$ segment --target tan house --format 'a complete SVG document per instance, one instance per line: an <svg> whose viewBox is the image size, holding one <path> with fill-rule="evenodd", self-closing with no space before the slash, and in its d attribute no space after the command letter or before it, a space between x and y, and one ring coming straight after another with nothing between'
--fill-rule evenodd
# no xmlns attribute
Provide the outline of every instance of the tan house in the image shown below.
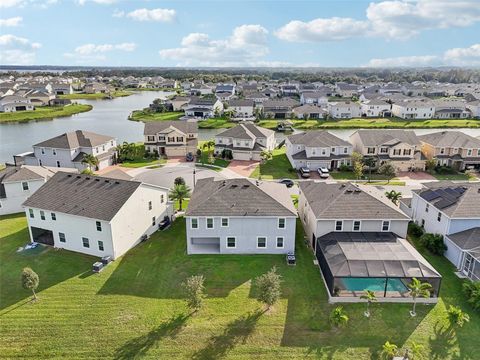
<svg viewBox="0 0 480 360"><path fill-rule="evenodd" d="M390 162L395 167L397 171L407 171L413 169L424 170L426 160L422 155L420 141L414 131L410 130L358 130L350 136L350 141L353 146L355 151L361 154L365 157L371 157L377 160L376 167L386 162Z"/></svg>
<svg viewBox="0 0 480 360"><path fill-rule="evenodd" d="M428 159L436 159L437 165L444 166L449 166L459 170L472 167L476 168L480 168L480 139L471 136L459 131L442 131L434 133L418 136L421 143L421 150L424 156Z"/></svg>
<svg viewBox="0 0 480 360"><path fill-rule="evenodd" d="M180 121L162 121L160 122L149 122L145 123L144 134L145 150L149 152L153 152L157 151L160 156L165 156L169 157L178 156L184 156L189 153L195 154L198 142L198 128L197 123Z"/></svg>

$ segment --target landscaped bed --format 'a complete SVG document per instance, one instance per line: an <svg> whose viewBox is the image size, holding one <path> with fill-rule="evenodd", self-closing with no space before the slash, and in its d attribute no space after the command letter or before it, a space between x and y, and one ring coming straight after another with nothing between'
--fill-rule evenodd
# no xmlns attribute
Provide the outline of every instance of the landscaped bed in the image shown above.
<svg viewBox="0 0 480 360"><path fill-rule="evenodd" d="M51 119L53 118L70 116L78 113L90 111L93 107L91 105L81 104L70 104L72 105L60 106L48 106L36 107L36 109L32 111L21 111L4 113L0 113L0 123L5 122L25 122L44 119Z"/></svg>
<svg viewBox="0 0 480 360"><path fill-rule="evenodd" d="M166 232L158 232L97 275L91 274L91 266L96 258L48 247L34 256L16 252L17 248L26 244L29 238L24 214L0 218L0 287L2 291L0 302L0 316L2 327L0 334L0 352L4 358L108 358L123 359L144 358L245 359L249 358L270 359L288 358L365 359L377 358L386 340L401 346L409 346L413 340L423 346L423 359L475 359L478 354L478 340L480 336L480 318L465 301L461 291L461 281L453 274L454 268L445 258L425 255L427 259L443 276L439 302L434 306L417 305L417 317L409 317L410 304L372 304L370 318L364 317L365 304L345 304L344 309L351 319L346 327L334 330L329 323L328 317L334 306L327 303L326 291L318 267L313 264L313 255L305 246L303 232L299 222L297 230L297 266L286 266L284 255L206 255L186 256L185 251L185 222L179 218ZM283 277L281 301L266 313L254 297L251 281L275 265ZM192 274L205 274L207 299L204 308L192 315L186 308L180 282ZM21 288L20 273L24 266L31 266L40 276L39 302L30 304L31 293ZM445 310L450 305L457 305L470 314L471 321L460 329L450 329Z"/></svg>

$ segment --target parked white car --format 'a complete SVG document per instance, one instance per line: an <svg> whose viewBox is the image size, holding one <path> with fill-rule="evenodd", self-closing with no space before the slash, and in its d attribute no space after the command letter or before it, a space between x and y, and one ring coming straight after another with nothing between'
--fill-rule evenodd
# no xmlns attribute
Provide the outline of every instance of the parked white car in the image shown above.
<svg viewBox="0 0 480 360"><path fill-rule="evenodd" d="M317 169L319 176L322 178L328 178L329 176L329 170L325 167L321 167Z"/></svg>

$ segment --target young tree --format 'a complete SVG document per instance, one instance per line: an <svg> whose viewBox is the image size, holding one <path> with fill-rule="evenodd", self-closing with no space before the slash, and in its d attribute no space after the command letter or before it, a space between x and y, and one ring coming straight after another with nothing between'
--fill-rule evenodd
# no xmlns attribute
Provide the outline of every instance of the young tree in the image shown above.
<svg viewBox="0 0 480 360"><path fill-rule="evenodd" d="M365 299L366 300L367 308L364 314L366 317L370 317L370 313L369 309L370 305L372 302L376 302L377 300L376 296L374 292L370 290L365 290L365 294L360 297L361 299Z"/></svg>
<svg viewBox="0 0 480 360"><path fill-rule="evenodd" d="M281 295L281 276L276 271L275 265L270 271L260 276L255 280L255 284L259 290L257 299L261 302L267 305L268 309L276 303L279 299Z"/></svg>
<svg viewBox="0 0 480 360"><path fill-rule="evenodd" d="M395 177L396 173L395 168L390 162L384 162L378 169L378 173L387 177L388 183L389 183L392 178Z"/></svg>
<svg viewBox="0 0 480 360"><path fill-rule="evenodd" d="M272 159L273 156L271 151L269 151L263 150L261 153L261 158L263 162L265 162Z"/></svg>
<svg viewBox="0 0 480 360"><path fill-rule="evenodd" d="M209 153L208 158L208 162L211 166L212 165L215 163L215 158L213 154L214 153Z"/></svg>
<svg viewBox="0 0 480 360"><path fill-rule="evenodd" d="M83 159L81 161L82 164L86 164L87 165L89 170L92 171L92 167L97 167L99 162L97 157L96 157L92 154L85 154L83 157Z"/></svg>
<svg viewBox="0 0 480 360"><path fill-rule="evenodd" d="M342 306L339 306L334 309L333 310L330 315L330 320L332 324L336 327L339 327L348 323L349 319L348 315L345 313Z"/></svg>
<svg viewBox="0 0 480 360"><path fill-rule="evenodd" d="M389 342L390 341L386 341L383 345L381 354L383 359L389 360L394 358L393 357L397 354L398 349L397 345L394 344Z"/></svg>
<svg viewBox="0 0 480 360"><path fill-rule="evenodd" d="M402 193L394 190L389 191L385 192L386 197L390 200L396 205L398 205L398 203L402 196Z"/></svg>
<svg viewBox="0 0 480 360"><path fill-rule="evenodd" d="M357 180L361 178L363 174L363 170L364 166L363 162L363 158L361 154L356 152L353 152L351 156L353 171Z"/></svg>
<svg viewBox="0 0 480 360"><path fill-rule="evenodd" d="M436 166L436 160L432 158L433 159L426 160L425 167L426 165L426 170L429 172L433 172Z"/></svg>
<svg viewBox="0 0 480 360"><path fill-rule="evenodd" d="M190 197L190 189L187 185L183 185L179 184L181 185L175 185L173 189L170 192L169 196L170 200L179 202L179 211L183 210L182 209L182 204L184 199Z"/></svg>
<svg viewBox="0 0 480 360"><path fill-rule="evenodd" d="M410 289L410 294L413 300L413 308L411 312L410 310L410 314L412 317L416 316L416 301L418 297L422 297L427 298L430 296L432 288L431 284L424 282L423 283L416 278L412 278L412 282L408 284L408 288Z"/></svg>
<svg viewBox="0 0 480 360"><path fill-rule="evenodd" d="M186 184L184 178L182 177L176 177L174 181L174 185L184 185Z"/></svg>
<svg viewBox="0 0 480 360"><path fill-rule="evenodd" d="M411 341L409 348L411 354L410 358L413 360L416 359L420 359L424 346L415 342L416 341Z"/></svg>
<svg viewBox="0 0 480 360"><path fill-rule="evenodd" d="M202 307L205 296L204 289L205 291L204 284L205 279L203 275L193 275L186 279L182 284L182 286L184 289L186 297L187 306L195 312L199 310Z"/></svg>
<svg viewBox="0 0 480 360"><path fill-rule="evenodd" d="M376 162L374 158L370 156L369 157L365 157L363 160L363 164L368 167L369 174L368 181L369 182L371 181L371 177L372 169L375 165Z"/></svg>
<svg viewBox="0 0 480 360"><path fill-rule="evenodd" d="M39 277L31 268L27 267L23 269L22 274L22 284L23 288L27 290L31 290L33 294L33 300L37 300L37 297L35 291L38 288L39 284Z"/></svg>
<svg viewBox="0 0 480 360"><path fill-rule="evenodd" d="M448 317L452 326L464 327L463 326L464 324L470 321L470 317L467 313L463 312L461 308L456 306L450 305L447 311Z"/></svg>

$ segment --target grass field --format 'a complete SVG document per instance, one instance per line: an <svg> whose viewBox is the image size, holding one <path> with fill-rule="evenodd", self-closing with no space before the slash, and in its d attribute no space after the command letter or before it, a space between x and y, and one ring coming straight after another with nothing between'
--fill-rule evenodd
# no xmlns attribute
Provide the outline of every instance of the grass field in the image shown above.
<svg viewBox="0 0 480 360"><path fill-rule="evenodd" d="M25 122L37 120L48 119L70 116L78 113L90 111L93 107L91 105L81 104L71 104L73 105L61 106L54 106L36 107L36 109L32 111L24 111L4 113L0 113L0 123L13 122Z"/></svg>
<svg viewBox="0 0 480 360"><path fill-rule="evenodd" d="M373 304L371 319L363 316L365 304L347 304L344 308L351 320L343 329L332 329L327 318L334 305L327 304L326 291L310 251L304 246L302 228L297 228L296 267L286 266L284 256L266 255L245 256L223 255L186 256L185 251L185 227L183 219L178 219L168 231L156 233L151 238L108 266L101 274L93 275L90 270L95 258L50 248L35 254L16 253L16 249L28 241L25 216L18 215L0 218L0 287L1 291L0 314L0 352L2 358L110 359L165 358L186 359L251 359L307 358L324 359L376 359L383 343L388 340L402 347L414 341L423 345L423 359L477 359L480 333L480 316L472 311L462 298L460 290L461 282L453 273L453 267L443 258L429 256L429 260L443 275L441 298L436 306L418 305L416 319L408 315L409 304ZM255 299L251 281L275 265L283 277L281 301L267 314ZM185 308L180 282L192 274L205 274L207 297L204 308L194 315ZM24 266L31 266L40 276L39 302L31 304L29 292L21 288L20 273ZM471 315L471 321L464 328L456 330L449 329L445 309L450 304L459 305Z"/></svg>
<svg viewBox="0 0 480 360"><path fill-rule="evenodd" d="M130 120L139 121L159 121L176 120L185 114L182 112L174 112L156 113L152 113L141 110L135 110L135 112L134 110L129 118Z"/></svg>
<svg viewBox="0 0 480 360"><path fill-rule="evenodd" d="M72 99L107 99L111 96L115 98L116 97L123 97L132 95L133 93L132 91L122 90L117 90L119 91L114 91L110 93L96 93L92 94L80 93L69 94L63 95L59 95L59 98Z"/></svg>
<svg viewBox="0 0 480 360"><path fill-rule="evenodd" d="M285 178L292 179L298 179L297 173L294 171L289 171L291 165L286 155L286 148L282 147L281 149L273 149L272 159L260 164L261 165L257 166L250 176L252 178L258 178L261 176L262 179L281 179Z"/></svg>
<svg viewBox="0 0 480 360"><path fill-rule="evenodd" d="M476 178L474 175L461 173L451 174L439 174L435 172L432 175L438 180L445 180L462 181L475 180Z"/></svg>

